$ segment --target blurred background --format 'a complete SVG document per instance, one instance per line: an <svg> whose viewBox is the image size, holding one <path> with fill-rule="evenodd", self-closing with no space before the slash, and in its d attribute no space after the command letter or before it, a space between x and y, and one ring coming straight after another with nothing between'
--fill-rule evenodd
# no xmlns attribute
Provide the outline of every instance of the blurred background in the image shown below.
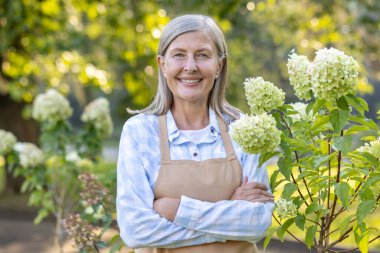
<svg viewBox="0 0 380 253"><path fill-rule="evenodd" d="M114 129L112 137L108 139L103 149L103 159L95 170L99 175L109 181L114 180L118 141L123 123L131 116L126 112L126 108L142 108L148 105L156 91L157 66L155 61L157 45L163 28L170 20L178 15L190 13L199 13L212 16L224 31L229 49L229 71L227 95L230 102L244 111L248 111L242 84L247 77L260 76L280 87L287 93L286 103L297 101L288 79L286 64L289 53L294 50L299 54L307 55L312 61L316 50L325 47L334 47L354 57L360 64L361 77L357 92L369 103L369 111L366 116L376 120L376 113L380 108L380 0L266 0L258 1L236 0L79 0L0 0L0 128L14 133L18 140L38 143L39 133L37 124L31 118L31 104L36 96L52 86L66 95L75 110L70 122L80 128L80 113L88 102L98 97L106 97L110 102ZM15 228L13 224L4 223L11 219L18 221L32 219L35 211L27 206L27 198L19 193L22 178L14 178L2 168L0 174L0 230ZM17 239L4 232L0 237L0 251L18 248L22 252L33 252L13 245L28 239L22 237Z"/></svg>

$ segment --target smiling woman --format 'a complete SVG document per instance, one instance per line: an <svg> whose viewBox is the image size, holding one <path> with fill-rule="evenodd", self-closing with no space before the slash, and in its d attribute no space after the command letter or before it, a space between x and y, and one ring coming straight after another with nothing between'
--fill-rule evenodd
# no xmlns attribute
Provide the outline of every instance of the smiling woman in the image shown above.
<svg viewBox="0 0 380 253"><path fill-rule="evenodd" d="M154 101L146 109L128 112L139 114L131 118L125 123L120 142L117 177L117 213L121 236L129 247L136 248L135 253L178 253L219 252L250 253L257 252L255 243L261 239L270 225L273 205L273 196L270 192L267 171L259 166L259 155L248 155L229 137L228 125L240 117L239 110L228 104L225 98L225 92L227 69L227 49L223 35L220 29L211 18L200 15L185 15L172 20L164 30L159 44L157 60L159 67L158 89Z"/></svg>

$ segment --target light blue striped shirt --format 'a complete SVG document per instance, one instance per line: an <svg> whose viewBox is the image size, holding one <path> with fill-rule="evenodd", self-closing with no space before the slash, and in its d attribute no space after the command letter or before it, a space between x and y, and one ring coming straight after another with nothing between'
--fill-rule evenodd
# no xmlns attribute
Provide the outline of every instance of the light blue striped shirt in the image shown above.
<svg viewBox="0 0 380 253"><path fill-rule="evenodd" d="M263 238L266 230L271 224L271 218L273 203L255 203L239 200L227 200L214 203L202 201L182 196L176 216L173 222L161 217L153 210L154 194L153 190L159 171L161 157L159 145L159 133L157 116L153 115L138 114L129 119L125 124L121 135L117 169L117 219L122 239L130 248L151 247L171 248L230 240L240 240L256 242ZM222 139L220 134L215 112L210 109L209 135L205 136L197 146L180 134L170 110L167 115L167 123L170 154L172 160L179 160L190 159L198 161L214 158L221 158L226 156ZM258 167L258 155L248 155L233 141L234 149L243 169L243 177L247 176L250 181L260 182L265 184L269 187L268 175L265 167Z"/></svg>

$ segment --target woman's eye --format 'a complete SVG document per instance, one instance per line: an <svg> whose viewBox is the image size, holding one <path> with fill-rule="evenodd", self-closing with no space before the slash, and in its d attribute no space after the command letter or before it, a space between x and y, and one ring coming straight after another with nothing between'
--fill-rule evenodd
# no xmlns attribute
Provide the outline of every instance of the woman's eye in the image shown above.
<svg viewBox="0 0 380 253"><path fill-rule="evenodd" d="M182 53L177 53L173 55L175 56L173 57L178 58L182 58L186 56Z"/></svg>
<svg viewBox="0 0 380 253"><path fill-rule="evenodd" d="M200 53L199 55L198 53L198 57L203 59L208 58L208 55L204 53Z"/></svg>

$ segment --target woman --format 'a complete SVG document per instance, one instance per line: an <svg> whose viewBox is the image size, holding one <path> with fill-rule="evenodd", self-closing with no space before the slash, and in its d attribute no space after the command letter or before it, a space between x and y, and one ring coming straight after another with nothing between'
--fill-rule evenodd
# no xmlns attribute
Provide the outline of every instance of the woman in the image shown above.
<svg viewBox="0 0 380 253"><path fill-rule="evenodd" d="M227 51L223 33L211 18L200 15L185 15L172 20L164 30L159 44L157 61L159 66L159 76L158 91L152 104L128 120L124 126L121 138L118 163L117 204L118 221L121 236L129 247L138 249L134 252L173 252L177 253L188 252L225 252L248 253L256 252L255 242L261 239L271 223L271 213L273 206L273 196L268 191L268 176L265 168L258 168L258 155L246 155L238 145L232 142L227 132L228 124L239 117L239 111L227 103L224 97L227 71Z"/></svg>

